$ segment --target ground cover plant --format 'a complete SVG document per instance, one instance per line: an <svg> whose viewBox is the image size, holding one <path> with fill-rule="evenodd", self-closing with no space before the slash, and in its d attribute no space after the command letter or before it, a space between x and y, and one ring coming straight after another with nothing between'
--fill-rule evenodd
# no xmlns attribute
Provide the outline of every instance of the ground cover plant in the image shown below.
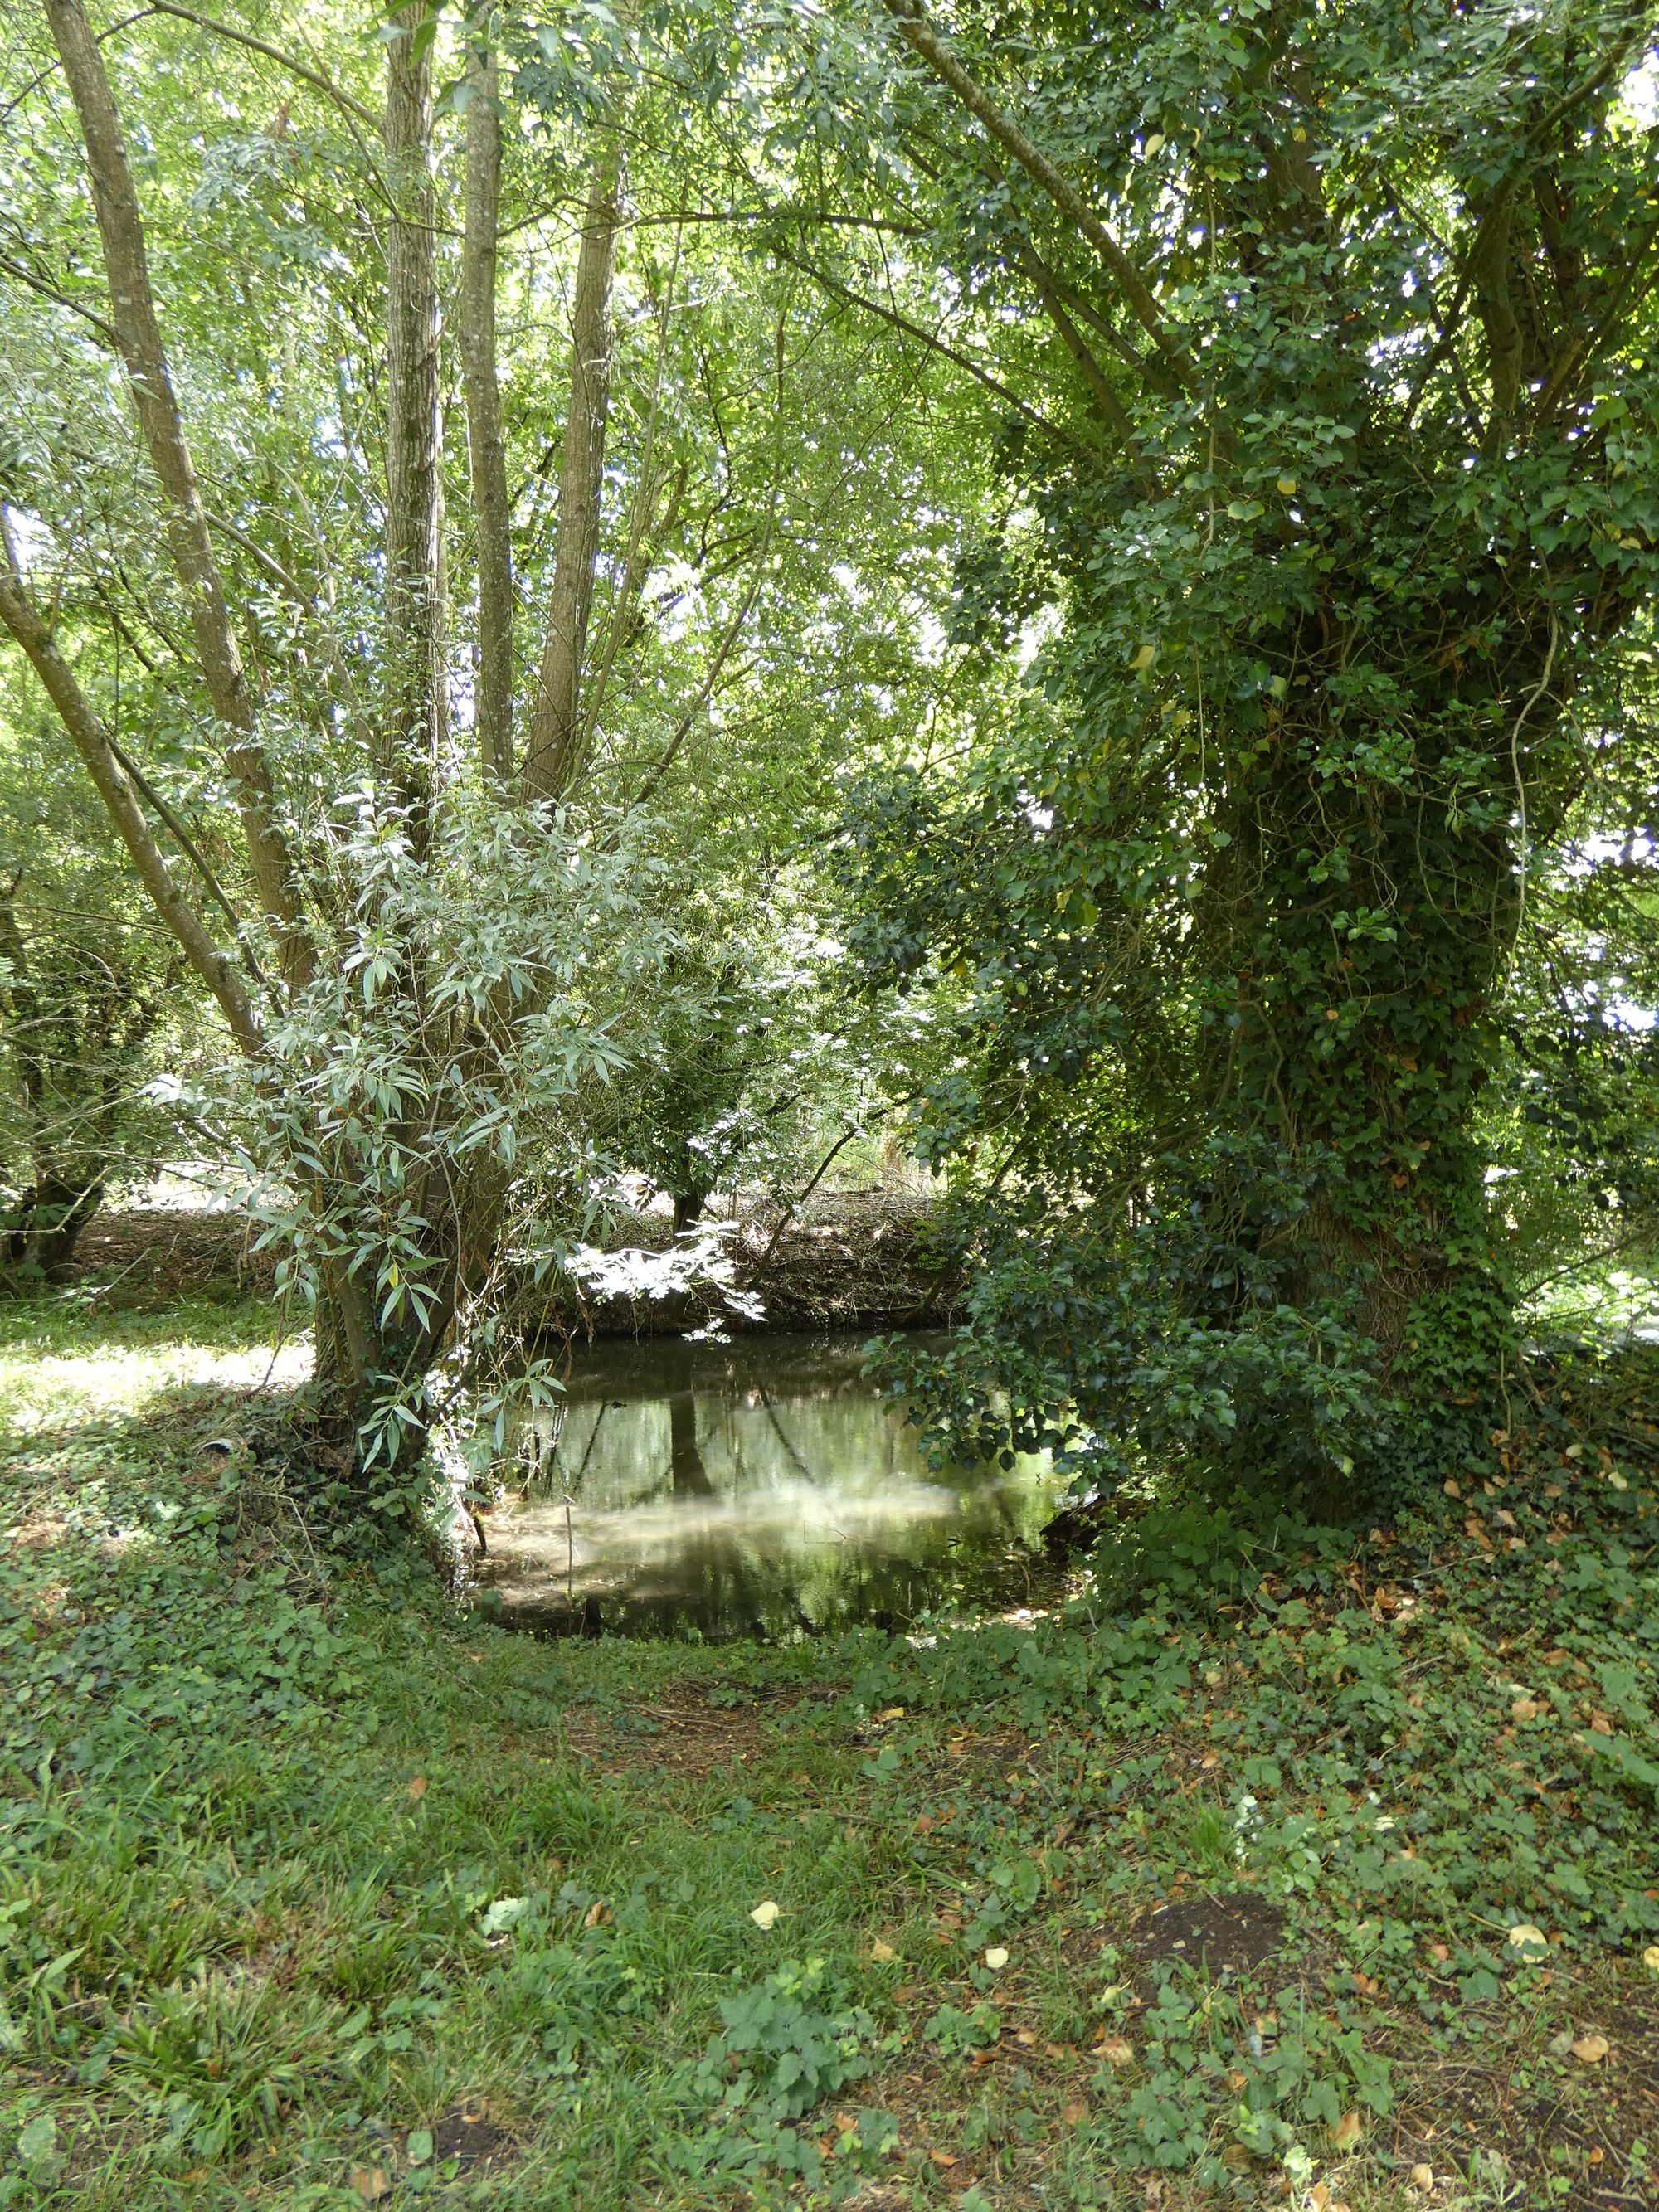
<svg viewBox="0 0 1659 2212"><path fill-rule="evenodd" d="M1642 1377L1554 1376L1546 1413L1494 1445L1487 1475L1364 1533L1166 1510L1125 1524L1079 1606L1042 1621L853 1634L786 1649L534 1642L458 1611L418 1550L367 1561L319 1541L275 1457L268 1309L234 1303L91 1316L59 1299L5 1308L0 1388L7 1422L0 1863L1 2199L12 2206L337 2205L409 2199L546 2207L854 2203L873 2206L1639 2204L1652 2200L1659 2080L1656 1499Z"/></svg>

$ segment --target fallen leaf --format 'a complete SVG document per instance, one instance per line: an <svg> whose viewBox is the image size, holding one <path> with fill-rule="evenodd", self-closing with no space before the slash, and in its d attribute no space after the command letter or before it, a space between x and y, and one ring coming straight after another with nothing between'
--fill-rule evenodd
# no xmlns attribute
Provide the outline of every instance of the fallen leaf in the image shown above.
<svg viewBox="0 0 1659 2212"><path fill-rule="evenodd" d="M881 1710L873 1717L878 1723L889 1722L906 1716L907 1709L904 1705L895 1705Z"/></svg>
<svg viewBox="0 0 1659 2212"><path fill-rule="evenodd" d="M582 1925L585 1929L590 1929L608 1923L612 1917L609 1908L603 1899L595 1899L584 1917Z"/></svg>
<svg viewBox="0 0 1659 2212"><path fill-rule="evenodd" d="M984 1953L984 1965L992 1971L999 1971L1007 1966L1010 1954L1007 1949L1002 1947L992 1947Z"/></svg>
<svg viewBox="0 0 1659 2212"><path fill-rule="evenodd" d="M1454 1498L1459 1498L1462 1496L1462 1486L1454 1479L1449 1478L1442 1484L1444 1494Z"/></svg>
<svg viewBox="0 0 1659 2212"><path fill-rule="evenodd" d="M1352 2110L1342 2117L1331 2130L1331 2140L1334 2146L1340 2150L1352 2148L1359 2140L1364 2129L1361 2117L1357 2110Z"/></svg>
<svg viewBox="0 0 1659 2212"><path fill-rule="evenodd" d="M416 1776L409 1782L406 1795L412 1800L418 1801L427 1791L428 1785L427 1778L422 1776Z"/></svg>
<svg viewBox="0 0 1659 2212"><path fill-rule="evenodd" d="M1589 2163L1592 2166L1598 2166L1603 2162L1605 2155L1603 2147L1598 2144L1592 2147L1587 2155Z"/></svg>
<svg viewBox="0 0 1659 2212"><path fill-rule="evenodd" d="M896 1960L897 1954L894 1948L880 1939L875 1939L872 1943L869 1955L875 1963L889 1963Z"/></svg>
<svg viewBox="0 0 1659 2212"><path fill-rule="evenodd" d="M1062 2110L1062 2119L1065 2124L1071 2127L1079 2126L1088 2116L1088 2106L1085 2103L1074 2100L1066 2104Z"/></svg>
<svg viewBox="0 0 1659 2212"><path fill-rule="evenodd" d="M1325 2212L1329 2202L1329 2193L1328 2185L1322 2180L1314 2185L1308 2192L1307 2202L1311 2212Z"/></svg>
<svg viewBox="0 0 1659 2212"><path fill-rule="evenodd" d="M392 2186L385 2168L378 2166L369 2168L362 2166L352 2169L350 2175L350 2185L356 2194L366 2202L373 2202L389 2194Z"/></svg>
<svg viewBox="0 0 1659 2212"><path fill-rule="evenodd" d="M1519 1722L1524 1722L1535 1717L1545 1709L1541 1702L1528 1697L1520 1697L1512 1702L1510 1709L1513 1718Z"/></svg>
<svg viewBox="0 0 1659 2212"><path fill-rule="evenodd" d="M1647 1947L1643 1953L1643 1964L1656 1973L1659 1973L1659 1945Z"/></svg>
<svg viewBox="0 0 1659 2212"><path fill-rule="evenodd" d="M1599 2033L1592 2033L1573 2040L1570 2045L1571 2054L1584 2064L1595 2064L1601 2063L1608 2056L1610 2046L1606 2038Z"/></svg>
<svg viewBox="0 0 1659 2212"><path fill-rule="evenodd" d="M1534 1924L1522 1923L1511 1926L1507 1932L1507 1942L1511 1948L1522 1952L1547 1949L1547 1942L1544 1932Z"/></svg>
<svg viewBox="0 0 1659 2212"><path fill-rule="evenodd" d="M959 2163L958 2159L954 2155L930 2147L927 2156L936 2165L945 2169L952 2168Z"/></svg>
<svg viewBox="0 0 1659 2212"><path fill-rule="evenodd" d="M1113 2068L1122 2069L1133 2063L1134 2055L1132 2046L1122 2037L1109 2036L1098 2045L1102 2055Z"/></svg>
<svg viewBox="0 0 1659 2212"><path fill-rule="evenodd" d="M1026 2047L1035 2047L1037 2041L1036 2035L1033 2030L1023 2028L1017 2031L1015 2039L1021 2045Z"/></svg>
<svg viewBox="0 0 1659 2212"><path fill-rule="evenodd" d="M834 2114L836 2127L842 2134L853 2132L857 2127L857 2118L853 2112L843 2110Z"/></svg>
<svg viewBox="0 0 1659 2212"><path fill-rule="evenodd" d="M1433 2168L1426 2163L1419 2163L1411 2168L1408 2179L1412 2187L1423 2191L1431 2191L1435 2185Z"/></svg>
<svg viewBox="0 0 1659 2212"><path fill-rule="evenodd" d="M749 1917L755 1924L764 1931L769 1931L777 1921L781 1909L775 1900L766 1899L751 1910Z"/></svg>

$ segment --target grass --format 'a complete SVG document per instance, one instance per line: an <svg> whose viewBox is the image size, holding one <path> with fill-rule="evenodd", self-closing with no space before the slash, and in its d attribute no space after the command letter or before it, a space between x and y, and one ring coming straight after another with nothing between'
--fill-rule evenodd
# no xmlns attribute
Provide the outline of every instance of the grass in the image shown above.
<svg viewBox="0 0 1659 2212"><path fill-rule="evenodd" d="M1081 1608L1029 1630L982 1623L915 1641L869 1632L789 1649L531 1642L455 1610L425 1560L331 1548L254 1453L270 1349L267 1310L201 1302L139 1316L48 1301L0 1311L0 2207L301 2208L412 2201L594 2211L781 2203L1002 2208L1564 2206L1601 2212L1659 2202L1659 1742L1653 1721L1659 1601L1644 1376L1558 1378L1561 1402L1494 1452L1489 1480L1360 1535L1176 1512L1142 1516Z"/></svg>

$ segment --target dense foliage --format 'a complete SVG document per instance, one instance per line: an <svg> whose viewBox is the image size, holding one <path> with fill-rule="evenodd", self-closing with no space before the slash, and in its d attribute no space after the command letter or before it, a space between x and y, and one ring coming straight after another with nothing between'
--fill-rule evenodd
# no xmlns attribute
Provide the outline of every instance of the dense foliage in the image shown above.
<svg viewBox="0 0 1659 2212"><path fill-rule="evenodd" d="M1606 821L1611 762L1647 760L1625 655L1653 586L1655 373L1650 354L1656 139L1639 113L1650 11L1566 4L1526 15L1389 6L974 11L940 27L899 4L888 11L915 64L893 77L896 140L927 164L927 238L982 319L1045 312L1054 331L1040 426L1010 424L1006 521L958 574L955 630L965 651L991 651L1050 606L1024 713L951 760L866 781L854 793L848 870L872 975L902 989L956 977L963 1056L927 1115L927 1142L1006 1194L970 1344L933 1385L935 1412L959 1436L1000 1383L1022 1432L1066 1434L1105 1476L1177 1449L1213 1471L1391 1479L1482 1448L1516 1353L1508 1235L1490 1200L1485 1101L1505 1031L1530 1020L1555 848L1581 806Z"/></svg>

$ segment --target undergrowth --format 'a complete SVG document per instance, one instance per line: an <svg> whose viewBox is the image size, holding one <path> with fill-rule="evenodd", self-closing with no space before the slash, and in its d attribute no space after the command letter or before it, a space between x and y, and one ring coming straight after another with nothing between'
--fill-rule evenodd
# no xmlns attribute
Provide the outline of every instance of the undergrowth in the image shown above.
<svg viewBox="0 0 1659 2212"><path fill-rule="evenodd" d="M9 1425L0 1561L0 2206L355 2207L385 2197L592 2211L780 2203L998 2207L1642 2205L1659 2197L1659 1744L1654 1717L1659 1594L1644 1376L1614 1402L1591 1370L1553 1376L1549 1405L1494 1443L1490 1474L1361 1534L1170 1508L1117 1533L1079 1601L1054 1619L854 1634L788 1649L532 1642L458 1612L420 1555L365 1565L326 1539L257 1456L259 1316L239 1308L130 1320L40 1304L0 1316L0 1405Z"/></svg>

